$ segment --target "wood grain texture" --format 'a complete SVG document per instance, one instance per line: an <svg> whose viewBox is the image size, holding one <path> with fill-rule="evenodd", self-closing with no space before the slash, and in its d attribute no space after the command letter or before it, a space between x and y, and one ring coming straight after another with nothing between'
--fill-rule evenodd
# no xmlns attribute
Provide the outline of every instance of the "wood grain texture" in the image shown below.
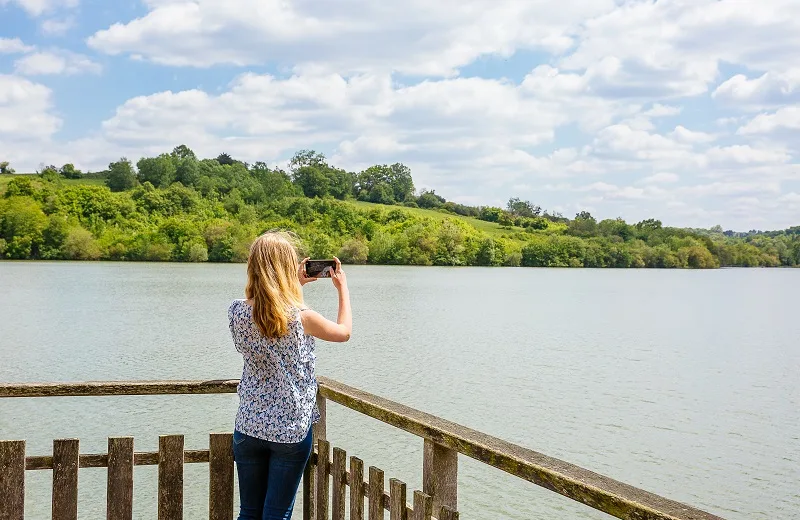
<svg viewBox="0 0 800 520"><path fill-rule="evenodd" d="M133 491L134 443L133 437L110 437L108 441L108 450L107 463L108 467L107 482L107 520L132 520L133 502Z"/></svg>
<svg viewBox="0 0 800 520"><path fill-rule="evenodd" d="M434 510L440 510L444 504L453 510L457 510L457 497L458 453L435 443L425 438L423 456L423 491L432 497Z"/></svg>
<svg viewBox="0 0 800 520"><path fill-rule="evenodd" d="M24 520L25 473L25 440L0 440L0 498L0 520Z"/></svg>
<svg viewBox="0 0 800 520"><path fill-rule="evenodd" d="M321 439L318 442L318 450L316 480L316 491L315 520L328 520L329 501L330 489L330 457L329 452L330 446L327 440Z"/></svg>
<svg viewBox="0 0 800 520"><path fill-rule="evenodd" d="M53 471L51 505L51 520L77 520L78 496L79 443L79 439L58 439L53 441Z"/></svg>
<svg viewBox="0 0 800 520"><path fill-rule="evenodd" d="M362 460L356 457L350 457L350 464L349 480L350 492L350 520L364 520L364 500L365 490L363 470L364 465Z"/></svg>
<svg viewBox="0 0 800 520"><path fill-rule="evenodd" d="M234 460L232 446L232 433L212 433L209 437L209 520L232 520L234 515Z"/></svg>
<svg viewBox="0 0 800 520"><path fill-rule="evenodd" d="M158 466L158 520L182 520L183 516L184 435L161 435L159 439Z"/></svg>
<svg viewBox="0 0 800 520"><path fill-rule="evenodd" d="M421 491L415 491L413 505L414 516L413 520L431 520L433 508L433 502L430 496Z"/></svg>
<svg viewBox="0 0 800 520"><path fill-rule="evenodd" d="M369 502L369 516L368 520L384 520L384 478L384 472L378 468L374 467L369 467L369 482L368 486L369 494L368 498Z"/></svg>
<svg viewBox="0 0 800 520"><path fill-rule="evenodd" d="M331 473L332 477L332 499L331 506L332 520L345 520L346 498L346 464L347 460L346 451L337 447L333 447L333 461Z"/></svg>
<svg viewBox="0 0 800 520"><path fill-rule="evenodd" d="M407 520L406 501L407 488L405 483L397 479L390 479L390 520Z"/></svg>

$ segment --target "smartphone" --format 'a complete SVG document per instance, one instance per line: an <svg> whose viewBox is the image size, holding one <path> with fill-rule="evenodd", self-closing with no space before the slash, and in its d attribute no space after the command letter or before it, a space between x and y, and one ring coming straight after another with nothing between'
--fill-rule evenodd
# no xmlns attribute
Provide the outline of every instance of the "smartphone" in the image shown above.
<svg viewBox="0 0 800 520"><path fill-rule="evenodd" d="M306 263L306 272L308 277L330 278L336 267L336 261L331 259L332 260L308 260Z"/></svg>

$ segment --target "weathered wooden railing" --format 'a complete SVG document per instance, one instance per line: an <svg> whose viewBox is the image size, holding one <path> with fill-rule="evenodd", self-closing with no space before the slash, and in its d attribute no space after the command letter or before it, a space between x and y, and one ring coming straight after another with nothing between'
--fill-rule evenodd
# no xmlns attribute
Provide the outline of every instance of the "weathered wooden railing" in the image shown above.
<svg viewBox="0 0 800 520"><path fill-rule="evenodd" d="M303 518L344 520L348 486L351 520L365 520L364 499L369 499L368 520L383 520L385 510L390 511L390 520L430 520L434 511L440 520L457 519L457 476L458 454L463 454L596 509L622 519L639 520L723 520L717 516L659 496L562 461L326 378L319 378L318 402L322 419L314 429L316 448L306 469L303 482ZM130 519L132 515L133 466L151 464L159 465L158 511L160 519L182 519L183 463L208 462L210 475L209 518L230 520L233 516L233 463L230 433L212 434L208 450L184 450L182 436L161 436L158 452L134 453L132 438L109 438L108 454L79 455L77 440L55 440L53 456L25 456L25 441L0 441L0 520L18 520L24 518L24 470L53 469L53 519L77 519L77 475L79 467L108 467L108 519ZM385 491L384 471L369 467L368 481L364 480L364 463L356 457L350 457L348 472L346 452L338 448L331 448L326 438L326 400L330 400L418 436L424 439L423 491L414 491L412 507L407 504L406 487L403 482L391 478L389 493ZM0 397L31 397L234 393L239 380L219 381L163 381L0 384Z"/></svg>

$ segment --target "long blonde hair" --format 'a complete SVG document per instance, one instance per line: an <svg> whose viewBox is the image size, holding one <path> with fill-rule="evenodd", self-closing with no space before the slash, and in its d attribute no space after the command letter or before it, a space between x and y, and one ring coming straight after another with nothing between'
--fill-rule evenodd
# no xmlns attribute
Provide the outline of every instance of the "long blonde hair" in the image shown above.
<svg viewBox="0 0 800 520"><path fill-rule="evenodd" d="M265 337L278 338L288 333L291 308L303 307L303 296L297 272L298 266L298 257L294 244L296 238L286 232L270 231L258 237L251 246L247 265L248 279L245 292L246 297L253 301L253 319L258 329Z"/></svg>

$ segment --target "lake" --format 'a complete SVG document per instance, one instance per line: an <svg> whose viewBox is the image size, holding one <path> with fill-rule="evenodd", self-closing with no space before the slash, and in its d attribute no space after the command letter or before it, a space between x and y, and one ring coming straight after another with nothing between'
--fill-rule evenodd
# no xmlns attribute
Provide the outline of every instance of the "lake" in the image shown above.
<svg viewBox="0 0 800 520"><path fill-rule="evenodd" d="M346 344L317 343L318 373L731 519L800 519L800 320L797 316L800 269L686 271L346 266L354 310L354 337ZM0 262L0 381L239 378L242 363L228 335L226 311L231 299L241 297L246 276L244 265L178 264ZM206 448L210 431L231 431L238 400L234 395L0 399L0 439L27 438L29 454L50 454L54 438L79 437L82 453L105 452L107 436L134 435L137 451L157 450L158 434L185 433L187 450ZM597 519L610 517L462 456L459 471L459 508L463 518L554 519ZM331 442L409 484L410 490L421 488L422 440L329 402L328 435ZM103 518L105 507L105 469L83 469L80 473L80 518ZM186 519L207 516L207 464L186 465ZM27 472L26 519L50 518L50 471ZM156 466L135 469L135 518L155 518ZM307 304L335 318L336 292L327 279L305 286Z"/></svg>

